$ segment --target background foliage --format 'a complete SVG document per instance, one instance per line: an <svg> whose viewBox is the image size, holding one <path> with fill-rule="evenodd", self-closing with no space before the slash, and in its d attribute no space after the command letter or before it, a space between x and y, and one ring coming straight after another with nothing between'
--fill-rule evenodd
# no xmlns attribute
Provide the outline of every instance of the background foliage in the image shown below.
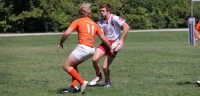
<svg viewBox="0 0 200 96"><path fill-rule="evenodd" d="M96 22L99 18L98 9L100 3L107 2L111 4L113 9L113 13L114 13L126 19L126 20L130 25L132 29L147 29L170 28L187 28L187 20L190 15L190 0L108 0L52 0L0 0L0 33L11 32L15 32L13 33L20 32L55 32L64 31L74 19L78 17L77 11L80 5L84 2L89 2L93 3L92 12L93 10L93 18ZM194 16L199 19L200 16L198 11L195 11ZM198 10L200 6L198 4L194 4L194 10Z"/></svg>

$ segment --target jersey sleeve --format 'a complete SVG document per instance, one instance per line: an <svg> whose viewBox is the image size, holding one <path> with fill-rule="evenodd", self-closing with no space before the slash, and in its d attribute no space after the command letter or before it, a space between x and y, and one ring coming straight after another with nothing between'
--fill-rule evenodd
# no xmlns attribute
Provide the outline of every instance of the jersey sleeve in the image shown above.
<svg viewBox="0 0 200 96"><path fill-rule="evenodd" d="M112 20L114 20L118 25L122 26L122 25L125 21L126 20L118 16L114 15L113 14Z"/></svg>
<svg viewBox="0 0 200 96"><path fill-rule="evenodd" d="M78 24L78 20L76 20L72 22L69 27L70 28L73 30L75 30L76 29Z"/></svg>
<svg viewBox="0 0 200 96"><path fill-rule="evenodd" d="M97 28L97 35L103 34L103 30L97 25L96 24Z"/></svg>
<svg viewBox="0 0 200 96"><path fill-rule="evenodd" d="M101 19L96 23L98 24L101 29L102 27L102 20Z"/></svg>

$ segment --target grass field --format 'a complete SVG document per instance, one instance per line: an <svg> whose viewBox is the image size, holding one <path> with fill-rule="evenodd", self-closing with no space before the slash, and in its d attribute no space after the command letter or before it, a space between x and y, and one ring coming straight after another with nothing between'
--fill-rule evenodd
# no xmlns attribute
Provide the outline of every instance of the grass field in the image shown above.
<svg viewBox="0 0 200 96"><path fill-rule="evenodd" d="M111 66L111 79L113 84L112 87L104 88L103 86L89 87L86 92L85 96L200 96L200 88L195 84L196 80L200 79L200 45L199 40L196 46L190 46L188 42L188 32L151 32L149 33L129 33L125 41L124 49L120 52ZM55 50L60 39L60 35L56 35L52 36L36 36L14 37L0 37L0 96L81 96L81 94L59 94L58 90L70 86L71 78L63 69L63 62L66 57L77 45L77 35L70 35L64 45L64 49L59 51L58 54ZM95 74L92 65L91 58L79 66L79 71L83 78L89 81L93 79ZM101 42L97 39L96 45ZM102 80L99 84L103 84Z"/></svg>

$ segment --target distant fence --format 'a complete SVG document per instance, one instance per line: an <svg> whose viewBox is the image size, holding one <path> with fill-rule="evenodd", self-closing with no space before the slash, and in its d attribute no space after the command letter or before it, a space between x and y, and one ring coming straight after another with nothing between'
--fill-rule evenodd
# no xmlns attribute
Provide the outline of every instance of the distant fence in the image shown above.
<svg viewBox="0 0 200 96"><path fill-rule="evenodd" d="M0 37L15 36L30 36L45 35L56 35L63 34L63 32L59 33L15 33L11 34L13 33L3 34L0 33ZM180 32L178 31L182 32L185 32L189 30L188 28L183 28L181 29L157 29L143 30L131 30L128 32ZM77 34L75 32L72 34Z"/></svg>

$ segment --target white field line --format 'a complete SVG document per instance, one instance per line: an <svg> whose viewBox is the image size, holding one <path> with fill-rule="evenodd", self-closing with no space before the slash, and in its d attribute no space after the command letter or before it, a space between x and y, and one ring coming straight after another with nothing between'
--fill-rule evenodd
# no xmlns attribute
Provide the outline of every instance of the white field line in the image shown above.
<svg viewBox="0 0 200 96"><path fill-rule="evenodd" d="M3 34L0 33L0 37L16 36L36 36L40 35L38 36L43 35L59 35L64 33L62 32L58 33L15 33L11 34L13 33ZM182 32L180 31L184 32L190 30L188 28L185 28L181 29L159 29L145 30L131 30L128 32L180 32L178 31ZM75 32L71 33L74 34L78 34Z"/></svg>
<svg viewBox="0 0 200 96"><path fill-rule="evenodd" d="M179 29L157 29L143 30L131 30L128 32L185 32L189 30L188 28L183 28Z"/></svg>

